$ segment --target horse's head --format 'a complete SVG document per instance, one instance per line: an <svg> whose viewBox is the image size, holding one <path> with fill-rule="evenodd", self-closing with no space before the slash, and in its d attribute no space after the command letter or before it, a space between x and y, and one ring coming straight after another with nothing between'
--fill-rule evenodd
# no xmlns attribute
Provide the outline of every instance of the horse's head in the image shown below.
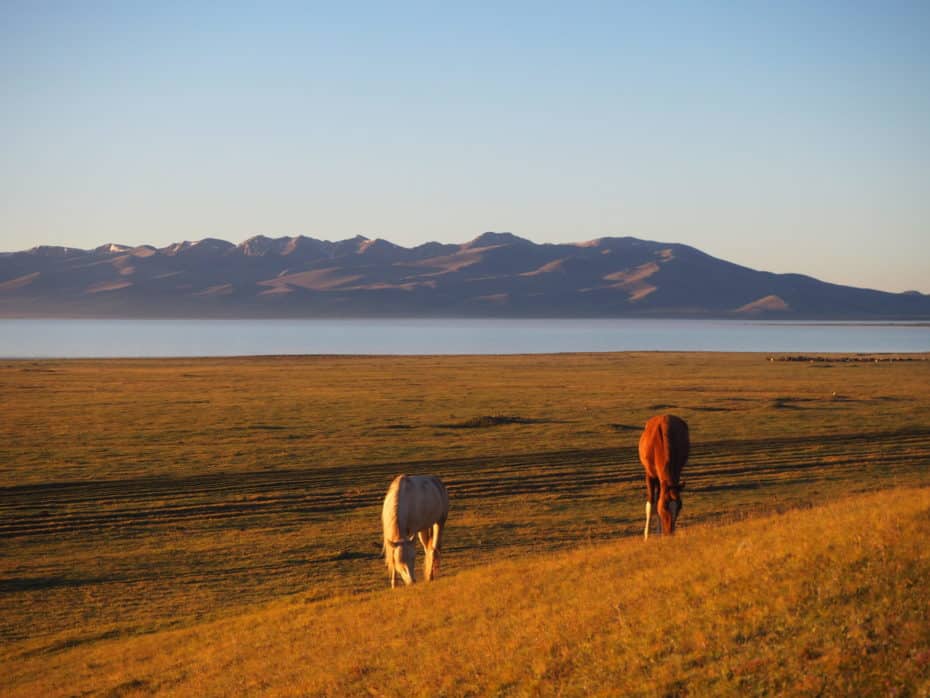
<svg viewBox="0 0 930 698"><path fill-rule="evenodd" d="M395 573L399 574L406 585L414 584L416 582L414 570L416 549L413 541L407 539L398 541L385 541L385 555L388 568L391 573L392 585L393 586Z"/></svg>
<svg viewBox="0 0 930 698"><path fill-rule="evenodd" d="M668 485L660 497L658 505L659 514L662 525L663 535L669 535L673 534L677 520L682 508L681 492L684 488L684 482L680 482L676 485Z"/></svg>

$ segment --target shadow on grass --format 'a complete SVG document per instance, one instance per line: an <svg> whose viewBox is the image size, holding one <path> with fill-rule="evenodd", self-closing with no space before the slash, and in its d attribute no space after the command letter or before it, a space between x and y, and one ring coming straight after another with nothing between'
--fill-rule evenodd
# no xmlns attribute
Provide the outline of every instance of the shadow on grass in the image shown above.
<svg viewBox="0 0 930 698"><path fill-rule="evenodd" d="M438 428L455 429L469 429L486 428L511 424L537 424L556 423L552 420L536 419L505 415L487 415L472 418L458 423L435 424L434 426Z"/></svg>
<svg viewBox="0 0 930 698"><path fill-rule="evenodd" d="M59 576L47 576L45 577L19 577L0 579L0 594L54 589L59 588L68 588L105 583L119 580L107 577L96 577L74 578Z"/></svg>
<svg viewBox="0 0 930 698"><path fill-rule="evenodd" d="M378 547L379 552L364 552L344 550L338 552L329 559L331 561L362 560L370 559L372 560L380 558L380 544Z"/></svg>
<svg viewBox="0 0 930 698"><path fill-rule="evenodd" d="M28 657L54 653L82 645L119 637L124 634L122 631L114 629L106 631L79 636L53 642L43 647L27 651L22 653L21 657Z"/></svg>

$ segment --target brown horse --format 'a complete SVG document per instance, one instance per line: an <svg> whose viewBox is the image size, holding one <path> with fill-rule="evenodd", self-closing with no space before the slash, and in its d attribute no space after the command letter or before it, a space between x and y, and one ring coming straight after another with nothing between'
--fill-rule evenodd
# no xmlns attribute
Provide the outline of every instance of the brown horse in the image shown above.
<svg viewBox="0 0 930 698"><path fill-rule="evenodd" d="M662 415L649 418L639 442L639 457L645 469L647 495L644 539L648 539L652 518L653 509L657 506L662 532L665 536L673 534L678 516L682 508L681 491L684 486L680 479L682 469L688 458L690 447L688 426L685 421L675 415Z"/></svg>

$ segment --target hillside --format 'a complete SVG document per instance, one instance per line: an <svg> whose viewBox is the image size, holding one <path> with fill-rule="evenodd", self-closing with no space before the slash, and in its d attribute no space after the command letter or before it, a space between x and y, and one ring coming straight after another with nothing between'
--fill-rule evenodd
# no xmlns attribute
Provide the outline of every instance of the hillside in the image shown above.
<svg viewBox="0 0 930 698"><path fill-rule="evenodd" d="M3 681L7 695L386 695L745 695L927 695L930 686L930 560L924 548L930 529L930 489L908 489L840 499L812 509L715 526L690 526L674 539L560 547L442 578L434 584L312 603L296 597L237 616L181 630L127 638L114 637L8 662Z"/></svg>
<svg viewBox="0 0 930 698"><path fill-rule="evenodd" d="M623 237L608 237L577 244L537 244L508 233L486 233L464 244L429 243L412 248L360 236L334 243L301 236L276 238L256 236L238 245L212 238L165 247L106 245L90 250L46 246L0 255L0 317L316 317L339 316L684 317L867 319L930 319L930 296L914 293L895 294L826 283L807 276L761 272L718 259L689 246Z"/></svg>

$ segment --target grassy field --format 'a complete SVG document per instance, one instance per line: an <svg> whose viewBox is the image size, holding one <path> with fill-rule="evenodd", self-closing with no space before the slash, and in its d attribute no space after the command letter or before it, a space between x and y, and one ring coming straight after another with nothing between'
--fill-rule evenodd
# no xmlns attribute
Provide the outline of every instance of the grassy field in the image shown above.
<svg viewBox="0 0 930 698"><path fill-rule="evenodd" d="M246 613L184 629L126 638L110 638L53 652L22 656L8 666L8 689L15 695L267 695L271 696L342 695L456 696L461 695L680 695L927 696L930 690L930 557L924 547L930 531L930 488L853 496L821 507L729 524L693 526L675 538L651 543L628 539L608 545L555 546L549 552L491 564L400 592L382 592L311 603L292 597Z"/></svg>
<svg viewBox="0 0 930 698"><path fill-rule="evenodd" d="M725 663L717 630L736 638L729 608L696 603L705 589L731 587L725 563L745 553L707 557L731 545L759 552L745 558L756 569L731 585L783 583L800 605L833 572L819 563L867 536L861 557L836 558L869 577L890 559L910 570L925 570L927 555L911 542L926 537L926 494L913 489L930 485L930 361L771 362L763 354L627 354L505 357L280 357L216 360L0 362L0 663L0 692L28 695L80 693L217 692L402 691L387 679L397 652L353 669L345 643L367 628L366 615L399 605L408 610L434 599L451 624L499 621L504 630L486 633L486 652L512 653L526 619L491 601L507 580L525 580L504 595L527 615L569 612L589 622L582 634L514 656L512 674L478 671L461 656L459 670L409 675L433 682L415 692L513 691L582 693L627 670L642 693L676 691L671 677L689 661L686 647L630 638L654 637L669 619L668 609L640 587L679 584L687 624L704 608L705 661L690 678L711 692L731 689L743 668ZM452 504L440 584L391 594L380 557L379 507L390 479L399 472L440 474L449 486ZM669 410L689 421L693 443L679 537L673 541L621 540L641 533L644 490L634 443L647 416ZM643 606L628 632L599 632L587 609L598 587L574 594L587 583L606 584L606 575L631 593L619 603ZM926 636L912 630L890 633L887 648L869 649L860 664L876 668L847 678L882 694L881 652L916 652L904 685L918 691ZM809 631L810 691L844 675L845 649L825 651L832 616ZM856 595L875 620L905 601L894 579ZM803 614L725 651L750 661L752 649L799 630ZM785 524L779 557L755 539L794 517L812 531L807 544ZM398 651L406 640L436 662L444 654L399 629L388 644ZM279 631L282 653L301 667L272 669ZM741 523L748 518L825 505L833 508ZM891 488L897 494L855 498L853 507L832 502L862 493ZM672 551L674 575L655 572L664 551ZM773 692L799 687L774 679L758 684ZM775 666L767 660L746 675L759 680ZM848 510L860 518L835 527ZM784 607L764 616L775 624ZM417 629L439 633L423 619ZM597 666L577 668L585 655Z"/></svg>

